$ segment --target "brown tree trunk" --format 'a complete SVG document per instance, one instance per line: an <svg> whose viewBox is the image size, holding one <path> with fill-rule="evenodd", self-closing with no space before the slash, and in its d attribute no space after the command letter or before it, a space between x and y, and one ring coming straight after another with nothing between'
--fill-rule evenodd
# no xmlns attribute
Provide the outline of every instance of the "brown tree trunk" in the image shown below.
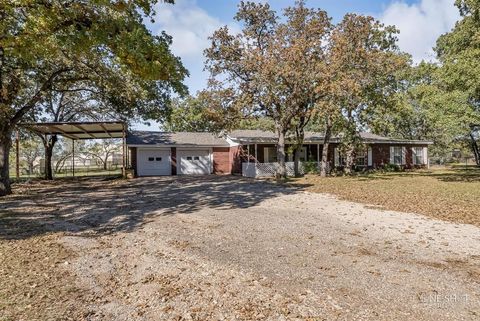
<svg viewBox="0 0 480 321"><path fill-rule="evenodd" d="M474 135L474 128L472 125L472 129L470 133L470 138L471 142L470 143L472 151L474 155L475 161L477 166L480 166L480 149Z"/></svg>
<svg viewBox="0 0 480 321"><path fill-rule="evenodd" d="M52 164L53 150L54 146L58 139L56 135L52 135L49 140L48 138L44 140L45 154L45 174L44 178L47 180L53 180L53 173Z"/></svg>
<svg viewBox="0 0 480 321"><path fill-rule="evenodd" d="M294 151L294 173L295 177L299 177L301 176L300 171L300 154L302 146L303 145L297 145Z"/></svg>
<svg viewBox="0 0 480 321"><path fill-rule="evenodd" d="M286 133L284 129L277 129L278 136L277 149L277 159L278 165L276 173L276 179L279 180L286 178L287 174L286 170L285 157L285 139Z"/></svg>
<svg viewBox="0 0 480 321"><path fill-rule="evenodd" d="M355 162L355 150L352 144L349 144L346 149L346 157L344 171L345 174L349 175L352 173Z"/></svg>
<svg viewBox="0 0 480 321"><path fill-rule="evenodd" d="M11 189L9 173L9 155L12 142L11 141L11 132L8 130L4 130L6 131L0 133L0 196L4 196L10 194L11 194Z"/></svg>
<svg viewBox="0 0 480 321"><path fill-rule="evenodd" d="M329 142L331 138L332 124L332 120L328 117L327 117L325 134L324 141L322 149L322 156L320 166L320 175L321 177L325 177L329 174L328 158Z"/></svg>

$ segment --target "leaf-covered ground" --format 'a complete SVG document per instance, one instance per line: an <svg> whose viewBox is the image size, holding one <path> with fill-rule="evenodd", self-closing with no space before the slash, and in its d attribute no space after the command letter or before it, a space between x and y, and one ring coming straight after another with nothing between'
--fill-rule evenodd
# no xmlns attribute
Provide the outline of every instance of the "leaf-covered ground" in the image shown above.
<svg viewBox="0 0 480 321"><path fill-rule="evenodd" d="M75 278L67 271L73 254L56 241L61 236L57 233L31 237L26 239L18 239L0 240L0 321L39 320L79 320L83 318L82 307L78 305L82 292L76 285Z"/></svg>
<svg viewBox="0 0 480 321"><path fill-rule="evenodd" d="M417 213L436 218L454 222L472 224L480 226L480 169L472 168L454 168L396 173L380 173L350 177L337 177L321 178L317 176L308 176L295 180L295 184L307 185L309 191L334 194L342 199L373 205L392 210Z"/></svg>

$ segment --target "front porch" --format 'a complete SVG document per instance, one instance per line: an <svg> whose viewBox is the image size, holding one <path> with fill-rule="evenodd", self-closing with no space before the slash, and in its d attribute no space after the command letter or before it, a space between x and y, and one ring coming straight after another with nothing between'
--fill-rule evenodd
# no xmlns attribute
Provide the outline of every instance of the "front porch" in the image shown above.
<svg viewBox="0 0 480 321"><path fill-rule="evenodd" d="M278 169L276 145L272 144L249 144L243 145L244 155L242 162L242 176L249 177L270 177L274 176ZM300 155L299 171L302 176L306 172L311 172L319 169L323 145L319 144L304 144L301 150ZM285 144L286 156L286 162L287 176L294 176L294 160L292 144ZM333 158L333 145L329 154L329 159Z"/></svg>

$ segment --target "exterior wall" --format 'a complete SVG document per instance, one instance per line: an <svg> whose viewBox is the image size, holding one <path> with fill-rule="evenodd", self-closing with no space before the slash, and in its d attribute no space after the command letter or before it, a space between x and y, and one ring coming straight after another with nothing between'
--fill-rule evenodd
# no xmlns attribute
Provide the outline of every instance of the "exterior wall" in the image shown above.
<svg viewBox="0 0 480 321"><path fill-rule="evenodd" d="M419 145L411 146L413 145L390 144L371 144L372 152L373 168L379 168L385 165L390 163L390 147L395 146L406 147L405 162L404 168L408 169L415 168L423 168L427 167L427 164L421 165L413 165L413 154L412 147L428 147L428 145Z"/></svg>
<svg viewBox="0 0 480 321"><path fill-rule="evenodd" d="M137 170L137 148L135 147L130 147L129 150L130 156L129 154L130 161L130 165L131 167L134 171L134 176L137 176L138 171Z"/></svg>
<svg viewBox="0 0 480 321"><path fill-rule="evenodd" d="M216 174L230 174L232 171L232 161L231 152L229 147L214 147L213 150L213 173Z"/></svg>

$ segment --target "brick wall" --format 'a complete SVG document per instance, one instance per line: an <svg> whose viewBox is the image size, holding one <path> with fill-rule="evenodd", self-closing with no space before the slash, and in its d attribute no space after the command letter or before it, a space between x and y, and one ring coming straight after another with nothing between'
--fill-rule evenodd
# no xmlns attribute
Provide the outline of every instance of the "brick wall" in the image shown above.
<svg viewBox="0 0 480 321"><path fill-rule="evenodd" d="M214 147L213 150L213 170L214 174L230 174L232 170L232 161L231 152L229 147Z"/></svg>

